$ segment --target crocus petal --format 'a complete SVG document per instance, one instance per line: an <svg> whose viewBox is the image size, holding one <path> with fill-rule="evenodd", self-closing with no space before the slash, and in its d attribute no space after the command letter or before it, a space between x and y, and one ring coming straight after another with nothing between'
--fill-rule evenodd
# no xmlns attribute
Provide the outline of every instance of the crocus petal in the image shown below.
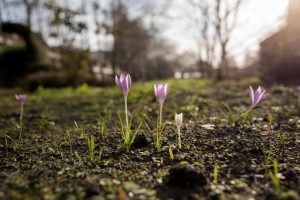
<svg viewBox="0 0 300 200"><path fill-rule="evenodd" d="M166 83L164 87L164 91L165 97L167 95L168 91L168 85Z"/></svg>
<svg viewBox="0 0 300 200"><path fill-rule="evenodd" d="M254 101L256 105L258 102L259 96L260 98L261 90L259 86L258 88L255 92L254 97Z"/></svg>
<svg viewBox="0 0 300 200"><path fill-rule="evenodd" d="M255 103L254 98L254 92L252 86L250 86L250 94L252 105L256 104Z"/></svg>
<svg viewBox="0 0 300 200"><path fill-rule="evenodd" d="M168 89L167 84L155 84L154 87L154 93L158 102L162 105L164 103L167 93Z"/></svg>
<svg viewBox="0 0 300 200"><path fill-rule="evenodd" d="M128 73L127 75L127 81L128 89L131 89L131 77Z"/></svg>
<svg viewBox="0 0 300 200"><path fill-rule="evenodd" d="M120 87L120 82L118 76L116 74L115 78L115 82L118 87Z"/></svg>
<svg viewBox="0 0 300 200"><path fill-rule="evenodd" d="M158 94L157 89L157 85L155 83L154 88L154 94L157 98L157 92Z"/></svg>
<svg viewBox="0 0 300 200"><path fill-rule="evenodd" d="M262 98L262 100L263 100L269 97L269 93L265 93Z"/></svg>
<svg viewBox="0 0 300 200"><path fill-rule="evenodd" d="M254 108L256 106L262 101L268 97L270 95L264 90L262 90L260 86L257 88L255 92L254 92L252 87L250 85L250 95L252 103L252 107Z"/></svg>
<svg viewBox="0 0 300 200"><path fill-rule="evenodd" d="M27 96L25 95L17 95L16 93L15 97L17 101L21 104L24 104L27 98Z"/></svg>
<svg viewBox="0 0 300 200"><path fill-rule="evenodd" d="M125 76L126 75L122 74L120 76L120 82L123 82L125 78Z"/></svg>
<svg viewBox="0 0 300 200"><path fill-rule="evenodd" d="M259 95L257 99L256 98L256 103L257 105L260 101L261 102L262 99L264 95L265 91L261 92L263 93L259 93Z"/></svg>

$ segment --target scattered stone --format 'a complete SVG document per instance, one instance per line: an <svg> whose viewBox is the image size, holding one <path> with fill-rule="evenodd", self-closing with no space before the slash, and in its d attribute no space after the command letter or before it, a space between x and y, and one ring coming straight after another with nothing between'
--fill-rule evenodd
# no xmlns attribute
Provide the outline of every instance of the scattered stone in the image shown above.
<svg viewBox="0 0 300 200"><path fill-rule="evenodd" d="M132 147L139 148L145 147L149 145L149 142L144 134L138 134L135 139L133 145L132 143Z"/></svg>
<svg viewBox="0 0 300 200"><path fill-rule="evenodd" d="M205 125L201 125L201 127L207 130L214 130L215 126L216 125L210 124L203 124Z"/></svg>
<svg viewBox="0 0 300 200"><path fill-rule="evenodd" d="M179 165L170 169L169 174L165 177L166 179L166 183L167 185L183 187L187 188L192 187L202 187L206 185L207 183L206 177L203 174L203 173L198 170L194 168L189 165Z"/></svg>
<svg viewBox="0 0 300 200"><path fill-rule="evenodd" d="M99 186L96 184L87 184L83 187L85 188L86 197L91 197L99 194L100 192Z"/></svg>

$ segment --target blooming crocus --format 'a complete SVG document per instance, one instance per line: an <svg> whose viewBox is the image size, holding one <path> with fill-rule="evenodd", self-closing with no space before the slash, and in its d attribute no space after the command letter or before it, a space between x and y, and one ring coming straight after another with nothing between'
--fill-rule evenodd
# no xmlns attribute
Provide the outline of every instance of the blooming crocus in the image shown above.
<svg viewBox="0 0 300 200"><path fill-rule="evenodd" d="M20 122L19 120L20 125L19 123L20 128L19 137L19 141L20 143L23 127L23 121L24 105L27 98L27 96L25 95L17 95L16 93L15 97L18 102L19 102L20 106L20 116L19 118Z"/></svg>
<svg viewBox="0 0 300 200"><path fill-rule="evenodd" d="M178 139L179 149L181 149L181 129L183 118L183 114L181 113L179 114L175 114L175 121L177 128L178 135Z"/></svg>
<svg viewBox="0 0 300 200"><path fill-rule="evenodd" d="M168 84L155 84L154 87L154 93L158 102L159 102L160 108L159 122L161 125L162 121L162 111L163 105L167 95L168 91Z"/></svg>
<svg viewBox="0 0 300 200"><path fill-rule="evenodd" d="M250 88L250 95L252 104L251 107L252 109L256 107L259 103L266 99L269 95L270 94L266 93L266 91L261 89L260 85L254 93L254 91L251 85Z"/></svg>
<svg viewBox="0 0 300 200"><path fill-rule="evenodd" d="M26 95L18 95L16 94L15 96L16 100L21 104L19 105L24 105L25 101L26 101L27 97Z"/></svg>
<svg viewBox="0 0 300 200"><path fill-rule="evenodd" d="M126 74L121 74L118 78L117 74L115 77L115 81L117 85L121 90L122 91L124 96L128 96L129 90L130 92L131 84L131 78L129 74L125 75Z"/></svg>
<svg viewBox="0 0 300 200"><path fill-rule="evenodd" d="M120 89L122 92L124 96L125 109L126 125L128 131L129 129L128 116L127 101L127 97L129 93L131 86L131 78L129 74L126 75L122 74L120 76L116 75L115 77L115 81L117 85Z"/></svg>

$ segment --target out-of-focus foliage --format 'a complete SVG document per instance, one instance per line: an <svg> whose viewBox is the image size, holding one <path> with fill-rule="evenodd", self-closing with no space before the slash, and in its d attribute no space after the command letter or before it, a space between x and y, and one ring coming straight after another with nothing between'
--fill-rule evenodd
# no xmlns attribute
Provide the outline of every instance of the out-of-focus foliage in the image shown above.
<svg viewBox="0 0 300 200"><path fill-rule="evenodd" d="M9 47L3 51L0 55L0 84L6 86L11 86L19 82L20 78L24 78L27 74L36 72L37 71L43 70L48 67L46 63L44 63L44 57L43 52L35 42L32 37L30 29L24 25L12 23L3 23L1 27L2 32L10 34L17 34L23 42L24 44L23 46L19 45Z"/></svg>

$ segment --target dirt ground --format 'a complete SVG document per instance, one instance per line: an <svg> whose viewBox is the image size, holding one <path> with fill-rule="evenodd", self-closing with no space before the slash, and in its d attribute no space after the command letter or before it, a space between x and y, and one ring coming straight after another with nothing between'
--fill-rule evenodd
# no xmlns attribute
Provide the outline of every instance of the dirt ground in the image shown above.
<svg viewBox="0 0 300 200"><path fill-rule="evenodd" d="M272 95L253 111L251 120L244 121L240 119L241 113L245 112L251 103L249 95L249 85L257 86L259 82L255 79L239 81L225 81L217 83L206 80L168 80L170 91L165 103L163 116L166 126L162 134L162 146L160 152L156 149L153 136L158 114L158 105L153 94L153 82L134 84L129 96L128 103L133 130L142 122L138 135L132 147L127 152L122 146L123 142L118 116L118 112L124 119L124 106L122 94L117 87L99 88L91 88L86 85L76 88L50 89L39 88L36 92L28 94L28 99L25 104L22 138L18 141L19 131L18 123L19 117L19 105L13 95L22 91L4 89L0 90L0 199L60 199L64 200L83 199L101 200L106 199L274 199L300 199L300 109L298 105L298 91L292 87L275 86L266 89ZM184 117L182 132L182 149L178 148L173 114L182 112ZM91 162L88 151L87 140L92 134L95 139L95 158ZM174 158L169 155L171 147ZM278 173L274 168L278 162ZM276 186L276 179L280 184ZM272 174L276 177L274 182Z"/></svg>

